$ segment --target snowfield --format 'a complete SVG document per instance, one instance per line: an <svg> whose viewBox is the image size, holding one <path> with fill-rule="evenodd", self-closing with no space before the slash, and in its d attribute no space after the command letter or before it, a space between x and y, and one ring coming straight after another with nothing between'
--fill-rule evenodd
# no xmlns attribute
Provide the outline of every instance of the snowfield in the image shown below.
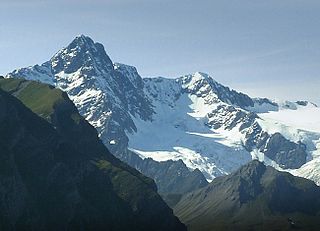
<svg viewBox="0 0 320 231"><path fill-rule="evenodd" d="M298 106L297 109L284 109L282 108L278 111L271 111L267 113L263 113L259 114L260 117L269 120L274 122L272 123L277 123L284 124L288 126L303 130L319 133L320 133L320 108L316 106L309 103L307 106Z"/></svg>
<svg viewBox="0 0 320 231"><path fill-rule="evenodd" d="M198 168L202 172L209 181L218 176L227 174L251 160L251 154L243 148L240 135L239 133L228 132L224 130L214 131L204 124L208 110L208 106L185 93L175 102L175 106L169 106L169 105L158 101L154 102L156 114L154 116L152 122L135 119L134 122L137 127L137 133L127 133L129 140L129 148L137 153L144 158L149 157L157 161L163 161L171 159L175 160L182 159L187 166L192 169ZM215 108L215 105L211 105L211 109Z"/></svg>

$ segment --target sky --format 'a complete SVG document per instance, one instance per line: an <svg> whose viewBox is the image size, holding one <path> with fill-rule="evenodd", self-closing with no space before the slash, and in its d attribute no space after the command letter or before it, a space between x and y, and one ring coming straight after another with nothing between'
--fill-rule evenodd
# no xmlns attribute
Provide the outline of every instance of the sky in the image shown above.
<svg viewBox="0 0 320 231"><path fill-rule="evenodd" d="M309 100L320 104L320 0L314 0L198 0L30 0L0 0L0 74L4 75L16 68L39 64L49 60L52 55L72 41L75 36L82 34L90 36L93 40L104 44L106 51L114 62L120 62L136 66L140 74L145 77L161 76L166 77L176 77L198 71L207 73L219 82L237 90L243 91L251 96L267 97L282 100Z"/></svg>

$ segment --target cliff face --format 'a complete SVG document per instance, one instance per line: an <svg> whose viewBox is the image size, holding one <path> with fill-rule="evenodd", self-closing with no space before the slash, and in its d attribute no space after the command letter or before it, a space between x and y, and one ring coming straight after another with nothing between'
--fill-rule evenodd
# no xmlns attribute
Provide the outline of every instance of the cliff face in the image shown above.
<svg viewBox="0 0 320 231"><path fill-rule="evenodd" d="M0 230L185 230L184 226L172 213L171 209L165 204L157 193L154 182L120 161L110 154L98 138L95 129L84 120L78 113L75 107L66 94L45 84L22 80L2 80L0 82L0 87L9 93L0 90L0 156L1 160L0 177Z"/></svg>

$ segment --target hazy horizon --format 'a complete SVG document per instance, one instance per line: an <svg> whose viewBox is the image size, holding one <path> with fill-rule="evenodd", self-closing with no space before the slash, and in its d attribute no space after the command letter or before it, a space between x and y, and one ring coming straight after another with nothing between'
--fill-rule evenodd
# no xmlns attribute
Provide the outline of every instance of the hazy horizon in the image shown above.
<svg viewBox="0 0 320 231"><path fill-rule="evenodd" d="M198 71L207 73L219 82L239 91L246 93L252 96L267 97L274 99L309 100L320 104L320 96L318 92L320 85L320 78L319 74L320 64L320 33L317 27L320 23L320 2L316 1L286 0L282 1L254 2L247 0L239 2L234 0L226 2L216 1L192 1L124 0L62 1L32 0L28 1L16 0L1 0L0 31L2 35L0 39L0 74L5 74L16 68L42 63L48 60L57 51L71 42L76 35L84 34L103 44L112 61L136 66L142 77L162 76L167 77L175 77Z"/></svg>

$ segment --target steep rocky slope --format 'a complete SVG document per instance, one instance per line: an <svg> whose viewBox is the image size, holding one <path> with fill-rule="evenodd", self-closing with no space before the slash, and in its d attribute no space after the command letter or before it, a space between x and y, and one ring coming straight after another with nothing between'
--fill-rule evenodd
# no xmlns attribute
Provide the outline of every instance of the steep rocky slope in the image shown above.
<svg viewBox="0 0 320 231"><path fill-rule="evenodd" d="M81 115L85 117L98 131L100 138L110 151L113 154L130 165L138 169L144 174L154 179L158 185L159 190L165 194L171 193L170 185L165 184L166 180L161 178L166 171L166 167L162 168L170 163L170 168L177 171L171 171L170 177L176 181L185 180L176 173L184 167L184 172L190 171L187 175L198 182L188 187L194 189L203 184L203 176L195 174L186 167L175 161L170 161L165 165L154 162L150 165L148 160L144 161L141 157L128 149L128 138L127 133L133 133L137 131L136 124L132 121L136 118L146 121L152 121L152 115L155 113L149 99L145 96L144 89L144 82L134 67L121 64L113 64L101 44L93 42L90 38L82 35L75 38L69 45L58 52L47 62L43 64L28 68L23 68L10 73L7 77L21 78L43 82L57 87L68 93L69 97L76 105ZM181 181L179 185L183 185L188 181ZM155 168L146 170L145 166ZM185 191L182 187L179 191Z"/></svg>
<svg viewBox="0 0 320 231"><path fill-rule="evenodd" d="M0 189L0 230L7 230L173 230L185 230L185 228L173 214L171 209L166 205L157 193L154 182L120 161L109 153L98 137L95 129L80 116L76 108L65 93L48 85L24 80L0 79L0 156L1 160Z"/></svg>
<svg viewBox="0 0 320 231"><path fill-rule="evenodd" d="M207 187L191 193L184 196L176 206L174 211L188 227L188 230L199 230L203 231L210 230L318 230L320 223L319 219L320 213L320 188L311 181L300 177L295 177L288 173L276 171L273 167L267 167L262 163L258 161L252 161L235 172L227 176L219 177L213 180Z"/></svg>

